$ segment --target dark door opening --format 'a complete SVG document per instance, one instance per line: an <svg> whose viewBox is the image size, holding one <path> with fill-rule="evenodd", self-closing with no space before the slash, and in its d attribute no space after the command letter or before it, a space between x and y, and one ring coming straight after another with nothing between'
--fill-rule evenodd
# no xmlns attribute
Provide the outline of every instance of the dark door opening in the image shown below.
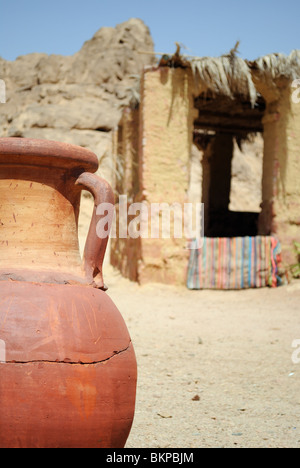
<svg viewBox="0 0 300 468"><path fill-rule="evenodd" d="M195 106L199 112L194 124L194 143L201 149L203 154L202 165L203 169L202 192L202 200L205 212L205 237L233 237L256 236L258 233L259 205L255 211L239 210L235 209L231 199L233 195L232 187L233 167L233 162L236 149L243 150L243 142L247 142L248 148L255 136L263 133L262 119L265 109L265 102L261 97L253 108L250 103L237 99L233 100L226 97L214 97L205 95L198 97L195 101ZM245 185L251 177L247 176L247 165L243 175ZM263 174L259 173L260 180L255 181L261 187ZM260 163L262 166L263 150L261 147ZM246 159L247 154L243 154Z"/></svg>

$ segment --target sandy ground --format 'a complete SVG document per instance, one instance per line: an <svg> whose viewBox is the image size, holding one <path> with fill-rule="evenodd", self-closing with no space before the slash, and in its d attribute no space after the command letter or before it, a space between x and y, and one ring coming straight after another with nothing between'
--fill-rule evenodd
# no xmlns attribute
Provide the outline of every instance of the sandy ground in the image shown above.
<svg viewBox="0 0 300 468"><path fill-rule="evenodd" d="M298 359L300 355L292 346L293 341L300 340L300 282L276 289L269 289L238 291L190 291L186 288L152 284L142 287L125 279L109 265L107 253L105 260L105 282L109 288L108 293L118 307L126 322L134 345L138 364L138 381L136 411L132 430L127 442L127 448L270 447L300 447L300 364L293 363L292 356L295 351ZM82 252L92 212L92 200L84 197L80 223L80 244Z"/></svg>
<svg viewBox="0 0 300 468"><path fill-rule="evenodd" d="M136 352L139 373L135 419L127 444L127 448L147 448L274 447L300 447L300 364L292 363L293 341L300 338L300 282L274 290L268 289L235 292L215 291L190 291L185 288L152 284L141 287L124 279L107 265L105 280L109 287L108 293L120 310L127 324Z"/></svg>

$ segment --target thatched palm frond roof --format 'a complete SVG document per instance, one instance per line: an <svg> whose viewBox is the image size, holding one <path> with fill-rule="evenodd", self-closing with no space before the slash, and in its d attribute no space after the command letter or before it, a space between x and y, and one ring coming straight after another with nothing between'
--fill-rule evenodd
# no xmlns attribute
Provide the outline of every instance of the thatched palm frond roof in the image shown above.
<svg viewBox="0 0 300 468"><path fill-rule="evenodd" d="M300 50L294 50L288 55L276 53L277 54L270 54L260 58L252 62L246 62L251 70L253 82L255 83L256 89L259 89L266 99L270 100L270 101L278 99L282 88L287 86L294 80L300 77Z"/></svg>
<svg viewBox="0 0 300 468"><path fill-rule="evenodd" d="M217 58L209 57L194 57L189 60L197 85L202 89L211 91L214 95L224 95L232 98L239 97L249 101L254 105L257 100L258 92L253 80L253 73L261 80L270 85L276 86L276 79L284 78L290 81L300 77L300 50L293 50L290 55L278 54L271 54L260 58L251 62L238 57L234 54L225 55Z"/></svg>
<svg viewBox="0 0 300 468"><path fill-rule="evenodd" d="M240 96L249 101L254 105L257 99L257 92L253 82L250 68L244 60L238 57L226 56L222 56L217 58L206 57L202 58L194 58L190 60L190 65L194 75L197 87L206 91L210 91L214 95L224 95L232 98Z"/></svg>
<svg viewBox="0 0 300 468"><path fill-rule="evenodd" d="M299 78L300 74L300 50L293 50L290 55L280 54L281 53L272 54L262 57L252 62L248 62L249 66L254 70L267 79L275 80L282 77L292 80Z"/></svg>
<svg viewBox="0 0 300 468"><path fill-rule="evenodd" d="M245 60L237 56L239 42L227 55L219 57L195 57L184 55L180 55L177 48L176 52L172 57L165 54L155 54L160 55L167 59L159 61L159 66L177 67L188 68L192 70L196 86L196 93L209 93L215 96L221 95L229 97L233 99L238 98L249 102L254 106L260 94L258 90L257 82L264 83L264 85L273 89L277 88L277 81L284 78L289 82L300 77L300 50L294 50L288 55L276 53L265 56L253 61Z"/></svg>

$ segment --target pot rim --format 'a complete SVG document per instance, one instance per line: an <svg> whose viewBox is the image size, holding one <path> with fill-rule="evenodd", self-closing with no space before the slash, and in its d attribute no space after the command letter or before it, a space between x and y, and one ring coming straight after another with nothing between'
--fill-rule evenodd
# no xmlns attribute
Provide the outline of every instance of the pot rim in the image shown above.
<svg viewBox="0 0 300 468"><path fill-rule="evenodd" d="M96 172L98 168L98 159L95 153L85 148L72 144L43 139L36 139L16 137L2 137L0 140L0 165L42 166L69 169L80 168L90 172Z"/></svg>

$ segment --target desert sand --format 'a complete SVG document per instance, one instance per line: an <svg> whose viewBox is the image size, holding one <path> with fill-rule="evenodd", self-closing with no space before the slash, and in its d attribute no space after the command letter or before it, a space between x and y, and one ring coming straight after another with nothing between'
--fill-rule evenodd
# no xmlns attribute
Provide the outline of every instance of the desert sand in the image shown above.
<svg viewBox="0 0 300 468"><path fill-rule="evenodd" d="M128 327L135 349L138 365L138 384L135 419L126 447L131 448L280 448L284 447L291 448L300 446L300 364L294 363L291 356L300 356L292 346L293 341L300 338L300 283L296 281L289 285L276 289L233 291L190 291L185 288L158 284L140 286L121 277L110 265L105 265L105 280L109 288L108 293L121 312Z"/></svg>

